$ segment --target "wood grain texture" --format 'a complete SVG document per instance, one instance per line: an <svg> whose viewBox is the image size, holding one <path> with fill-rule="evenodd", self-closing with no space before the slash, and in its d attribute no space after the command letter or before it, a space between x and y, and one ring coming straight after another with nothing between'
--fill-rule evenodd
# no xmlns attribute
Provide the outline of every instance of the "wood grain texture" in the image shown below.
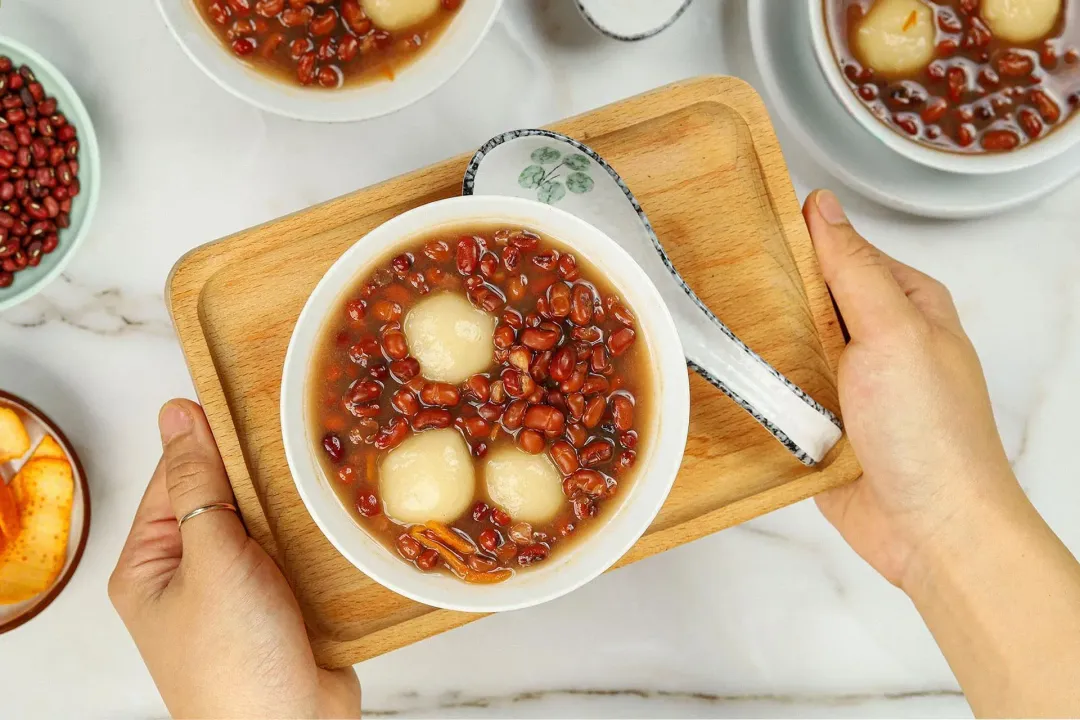
<svg viewBox="0 0 1080 720"><path fill-rule="evenodd" d="M458 194L468 157L461 156L237 234L190 252L173 269L166 295L197 391L214 431L242 514L252 536L274 557L297 594L320 664L340 668L475 620L479 616L433 609L399 596L366 577L335 551L308 515L296 491L285 460L278 413L279 389L285 351L297 316L318 279L345 250L379 224L413 207ZM619 171L638 197L675 264L697 293L743 340L825 406L839 414L835 372L844 341L764 105L749 85L731 77L705 77L678 83L551 126L592 146ZM731 401L695 375L691 379L692 416L684 461L673 491L649 531L618 564L630 563L806 498L857 478L861 471L845 438L818 468L806 468Z"/></svg>

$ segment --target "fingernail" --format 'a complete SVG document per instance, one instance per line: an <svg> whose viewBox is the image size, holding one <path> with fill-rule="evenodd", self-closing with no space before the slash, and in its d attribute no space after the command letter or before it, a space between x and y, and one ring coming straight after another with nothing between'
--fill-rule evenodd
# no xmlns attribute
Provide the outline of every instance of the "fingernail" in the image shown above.
<svg viewBox="0 0 1080 720"><path fill-rule="evenodd" d="M182 407L174 403L168 403L162 408L159 418L159 427L163 443L167 443L180 434L188 432L192 426L192 419L189 413Z"/></svg>
<svg viewBox="0 0 1080 720"><path fill-rule="evenodd" d="M850 223L838 199L835 194L828 190L822 190L816 196L816 204L819 212L825 221L831 225L845 225Z"/></svg>

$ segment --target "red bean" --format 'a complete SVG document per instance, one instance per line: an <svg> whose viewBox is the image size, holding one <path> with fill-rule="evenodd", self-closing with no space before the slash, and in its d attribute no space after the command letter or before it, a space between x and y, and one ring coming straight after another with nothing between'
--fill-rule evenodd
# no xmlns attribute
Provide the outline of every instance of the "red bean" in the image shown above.
<svg viewBox="0 0 1080 720"><path fill-rule="evenodd" d="M499 531L489 528L481 532L478 538L478 544L485 550L489 552L494 552L502 543ZM492 513L497 512L493 509Z"/></svg>
<svg viewBox="0 0 1080 720"><path fill-rule="evenodd" d="M468 379L466 384L471 396L481 403L486 403L490 397L490 384L487 378L482 375L475 375Z"/></svg>
<svg viewBox="0 0 1080 720"><path fill-rule="evenodd" d="M407 534L401 534L397 541L397 548L400 554L407 559L412 560L417 560L423 552L423 548L419 541Z"/></svg>
<svg viewBox="0 0 1080 720"><path fill-rule="evenodd" d="M396 360L390 363L389 370L395 380L403 384L420 375L420 364L415 358L409 357L400 360Z"/></svg>
<svg viewBox="0 0 1080 720"><path fill-rule="evenodd" d="M605 440L597 440L585 446L580 453L580 461L583 466L588 467L594 467L610 460L613 455L613 447L611 443Z"/></svg>
<svg viewBox="0 0 1080 720"><path fill-rule="evenodd" d="M344 457L344 447L340 438L335 434L330 433L324 436L322 443L323 447L327 454L333 462L338 462Z"/></svg>
<svg viewBox="0 0 1080 720"><path fill-rule="evenodd" d="M579 459L572 445L566 441L556 441L552 446L549 452L553 461L560 471L565 475L572 475L580 466Z"/></svg>
<svg viewBox="0 0 1080 720"><path fill-rule="evenodd" d="M562 319L568 317L571 311L571 290L564 282L555 282L548 288L547 297L547 303L550 315L555 318Z"/></svg>
<svg viewBox="0 0 1080 720"><path fill-rule="evenodd" d="M457 405L460 401L460 393L458 389L452 385L445 383L426 383L421 390L420 398L425 404L435 406L452 407Z"/></svg>
<svg viewBox="0 0 1080 720"><path fill-rule="evenodd" d="M604 377L599 375L589 374L586 379L581 389L582 394L587 396L607 392L610 385L608 380Z"/></svg>
<svg viewBox="0 0 1080 720"><path fill-rule="evenodd" d="M377 496L373 493L368 492L360 495L357 502L357 508L361 515L365 517L376 517L382 513L381 507Z"/></svg>
<svg viewBox="0 0 1080 720"><path fill-rule="evenodd" d="M442 409L429 408L419 411L412 419L411 423L413 431L421 431L429 429L442 429L450 427L453 421L453 417L448 410Z"/></svg>
<svg viewBox="0 0 1080 720"><path fill-rule="evenodd" d="M531 454L539 454L544 451L545 443L544 437L540 432L529 429L524 429L519 432L518 437L518 446L525 452Z"/></svg>
<svg viewBox="0 0 1080 720"><path fill-rule="evenodd" d="M522 567L526 567L542 561L549 555L549 548L542 544L536 543L523 548L518 555L518 562Z"/></svg>
<svg viewBox="0 0 1080 720"><path fill-rule="evenodd" d="M536 387L535 382L528 373L512 368L505 368L500 377L502 383L502 387L509 396L515 398L522 398L527 397L535 391Z"/></svg>
<svg viewBox="0 0 1080 720"><path fill-rule="evenodd" d="M479 246L475 238L471 237L463 237L459 239L457 247L457 268L460 274L465 275L471 275L476 272L479 266L480 252Z"/></svg>
<svg viewBox="0 0 1080 720"><path fill-rule="evenodd" d="M481 417L472 417L465 420L463 424L466 431L471 438L482 438L488 435L491 427L488 422Z"/></svg>
<svg viewBox="0 0 1080 720"><path fill-rule="evenodd" d="M1019 136L1014 132L1010 130L992 130L984 133L981 142L983 148L989 151L998 152L1011 150L1017 147L1021 142Z"/></svg>
<svg viewBox="0 0 1080 720"><path fill-rule="evenodd" d="M407 342L404 334L400 330L392 329L382 334L382 346L388 357L395 360L402 360L408 356L408 351Z"/></svg>
<svg viewBox="0 0 1080 720"><path fill-rule="evenodd" d="M582 421L586 428L591 429L599 425L606 410L606 402L603 396L599 395L594 395L587 400Z"/></svg>
<svg viewBox="0 0 1080 720"><path fill-rule="evenodd" d="M387 450L397 446L403 441L408 434L409 430L409 423L404 418L398 417L391 419L388 425L380 429L375 435L373 445L380 450Z"/></svg>
<svg viewBox="0 0 1080 720"><path fill-rule="evenodd" d="M439 553L433 549L429 548L422 551L418 558L415 561L416 566L423 571L429 571L435 568L441 561Z"/></svg>
<svg viewBox="0 0 1080 720"><path fill-rule="evenodd" d="M607 346L612 355L618 357L627 351L634 342L636 335L635 331L629 328L624 328L617 331L607 338Z"/></svg>
<svg viewBox="0 0 1080 720"><path fill-rule="evenodd" d="M551 330L536 328L527 328L521 332L521 343L532 349L541 351L553 349L559 340L559 332Z"/></svg>
<svg viewBox="0 0 1080 720"><path fill-rule="evenodd" d="M580 283L573 286L571 301L571 307L569 315L572 322L579 327L589 325L592 321L595 301L594 294L591 288L586 285Z"/></svg>
<svg viewBox="0 0 1080 720"><path fill-rule="evenodd" d="M511 520L510 516L504 511L498 508L493 508L491 512L491 519L492 523L500 527L504 527L510 524Z"/></svg>
<svg viewBox="0 0 1080 720"><path fill-rule="evenodd" d="M398 391L392 396L391 403L395 409L404 416L411 417L417 414L420 409L420 404L416 397L412 392L403 389Z"/></svg>
<svg viewBox="0 0 1080 720"><path fill-rule="evenodd" d="M615 474L620 475L630 470L636 462L637 453L632 450L626 450L619 455L613 467Z"/></svg>
<svg viewBox="0 0 1080 720"><path fill-rule="evenodd" d="M634 403L630 398L622 394L617 394L611 400L611 405L614 425L621 432L626 432L632 429L634 416Z"/></svg>
<svg viewBox="0 0 1080 720"><path fill-rule="evenodd" d="M490 513L491 509L484 501L478 501L474 506L472 512L472 517L474 521L479 523L487 521Z"/></svg>
<svg viewBox="0 0 1080 720"><path fill-rule="evenodd" d="M565 414L555 408L547 405L533 405L526 411L523 423L525 427L543 432L553 437L562 434L565 426Z"/></svg>
<svg viewBox="0 0 1080 720"><path fill-rule="evenodd" d="M523 400L515 400L508 405L505 411L502 415L501 421L504 428L508 431L512 432L518 430L522 425L527 407L527 403Z"/></svg>

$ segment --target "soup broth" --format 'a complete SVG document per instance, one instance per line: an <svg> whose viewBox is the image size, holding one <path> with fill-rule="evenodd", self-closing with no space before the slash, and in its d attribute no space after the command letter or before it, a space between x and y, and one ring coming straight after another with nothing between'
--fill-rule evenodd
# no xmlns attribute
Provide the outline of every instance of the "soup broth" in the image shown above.
<svg viewBox="0 0 1080 720"><path fill-rule="evenodd" d="M393 552L422 571L444 571L473 583L502 582L518 571L561 553L614 511L633 479L635 465L652 429L654 372L648 345L638 334L635 316L600 271L553 240L525 229L493 226L443 229L406 245L404 250L381 262L343 297L338 312L327 321L309 382L310 436L330 483L357 522Z"/></svg>
<svg viewBox="0 0 1080 720"><path fill-rule="evenodd" d="M333 88L378 80L390 80L444 32L464 0L194 0L208 25L233 54L265 73L299 85Z"/></svg>
<svg viewBox="0 0 1080 720"><path fill-rule="evenodd" d="M1074 117L1080 107L1080 0L1031 0L1032 14L1013 17L1021 2L1010 4L997 0L823 0L833 51L853 93L887 126L910 139L938 149L962 153L1007 152L1046 137Z"/></svg>

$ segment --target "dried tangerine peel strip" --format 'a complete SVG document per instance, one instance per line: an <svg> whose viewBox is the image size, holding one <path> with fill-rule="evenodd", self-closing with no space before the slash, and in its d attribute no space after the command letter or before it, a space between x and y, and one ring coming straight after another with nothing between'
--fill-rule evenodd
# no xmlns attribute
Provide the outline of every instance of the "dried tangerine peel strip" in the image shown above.
<svg viewBox="0 0 1080 720"><path fill-rule="evenodd" d="M464 581L473 584L496 584L509 579L514 574L511 570L502 568L486 573L478 573L470 568L449 548L428 534L435 532L429 527L418 524L409 529L409 534L426 548L434 549L455 574ZM448 532L449 529L443 526Z"/></svg>
<svg viewBox="0 0 1080 720"><path fill-rule="evenodd" d="M441 542L462 555L471 555L476 553L476 548L469 542L453 531L450 527L443 523L438 521L429 521L426 525L427 529Z"/></svg>

